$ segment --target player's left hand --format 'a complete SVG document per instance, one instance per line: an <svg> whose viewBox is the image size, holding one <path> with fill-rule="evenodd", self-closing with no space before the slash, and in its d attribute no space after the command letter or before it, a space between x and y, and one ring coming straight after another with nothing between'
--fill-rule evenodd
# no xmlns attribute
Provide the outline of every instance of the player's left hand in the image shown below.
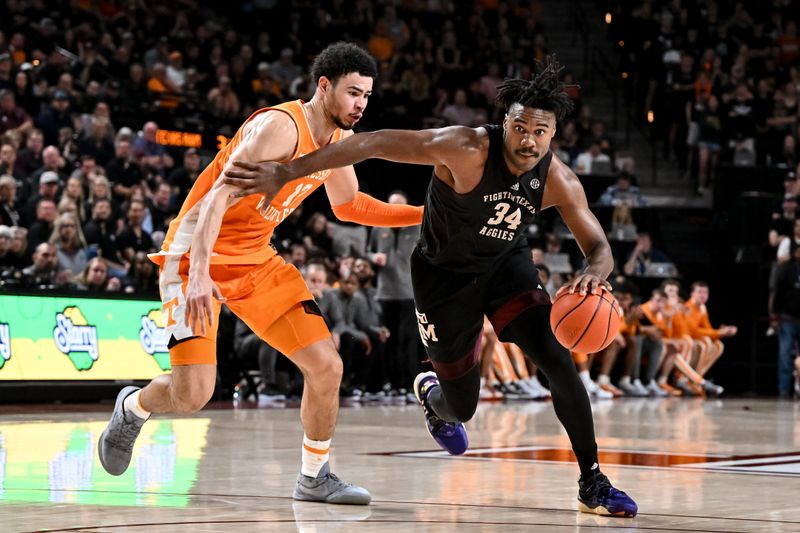
<svg viewBox="0 0 800 533"><path fill-rule="evenodd" d="M560 296L563 292L567 291L572 294L578 291L581 296L584 296L588 293L599 294L603 289L611 293L612 287L608 281L598 276L591 274L585 273L577 276L570 282L561 287L556 293L556 297Z"/></svg>
<svg viewBox="0 0 800 533"><path fill-rule="evenodd" d="M257 163L239 160L235 160L224 170L222 178L225 184L234 186L240 189L230 195L235 198L239 198L258 193L265 195L264 206L269 204L285 183L289 181L288 174L283 164L269 161Z"/></svg>

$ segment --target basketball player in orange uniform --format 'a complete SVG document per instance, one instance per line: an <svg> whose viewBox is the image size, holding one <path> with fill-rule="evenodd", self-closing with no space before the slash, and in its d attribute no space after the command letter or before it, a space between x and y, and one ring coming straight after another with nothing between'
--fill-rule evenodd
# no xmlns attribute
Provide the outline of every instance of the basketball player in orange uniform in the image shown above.
<svg viewBox="0 0 800 533"><path fill-rule="evenodd" d="M323 182L337 218L360 223L387 226L418 225L422 219L421 207L385 204L358 192L358 183L352 166L318 172L287 183L269 203L258 195L236 200L230 195L234 189L219 178L234 159L241 165L264 161L288 161L345 138L364 112L378 70L372 57L355 45L337 42L320 53L312 67L312 76L319 82L311 102L294 101L259 110L250 117L195 182L176 219L171 223L161 251L151 258L160 265L160 288L167 324L172 374L159 376L142 389L127 386L119 394L110 423L99 439L98 451L104 468L113 475L123 474L130 462L132 447L140 429L151 413L192 413L204 407L215 388L217 319L222 301L262 339L291 359L306 377L300 416L305 430L302 452L302 466L293 495L294 499L345 504L369 504L371 497L365 489L345 483L330 473L328 464L329 448L337 414L342 365L325 322L299 271L282 259L270 245L271 231Z"/></svg>
<svg viewBox="0 0 800 533"><path fill-rule="evenodd" d="M690 336L701 345L700 355L696 368L698 374L703 377L724 352L724 346L720 339L726 337L734 336L738 331L736 327L723 325L718 329L712 327L706 307L709 295L709 288L706 282L699 281L692 284L690 299L686 302L684 319ZM718 394L724 391L719 385L709 384L714 386L714 390L705 389L707 393Z"/></svg>

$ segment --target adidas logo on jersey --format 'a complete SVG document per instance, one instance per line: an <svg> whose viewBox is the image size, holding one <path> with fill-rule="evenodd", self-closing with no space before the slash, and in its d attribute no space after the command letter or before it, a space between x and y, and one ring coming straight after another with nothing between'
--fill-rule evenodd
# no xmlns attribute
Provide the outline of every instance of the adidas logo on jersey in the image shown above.
<svg viewBox="0 0 800 533"><path fill-rule="evenodd" d="M510 186L511 190L519 191L519 183L515 183Z"/></svg>

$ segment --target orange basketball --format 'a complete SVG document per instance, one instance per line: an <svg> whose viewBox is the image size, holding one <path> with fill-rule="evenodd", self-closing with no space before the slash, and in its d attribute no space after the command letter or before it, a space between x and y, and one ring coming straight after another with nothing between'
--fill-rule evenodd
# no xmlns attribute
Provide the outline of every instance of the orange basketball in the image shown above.
<svg viewBox="0 0 800 533"><path fill-rule="evenodd" d="M599 294L588 294L581 296L577 291L572 294L565 292L556 298L552 306L550 317L551 328L558 341L569 350L586 354L596 353L609 345L618 333L622 317L619 305L615 298L608 292L604 290Z"/></svg>

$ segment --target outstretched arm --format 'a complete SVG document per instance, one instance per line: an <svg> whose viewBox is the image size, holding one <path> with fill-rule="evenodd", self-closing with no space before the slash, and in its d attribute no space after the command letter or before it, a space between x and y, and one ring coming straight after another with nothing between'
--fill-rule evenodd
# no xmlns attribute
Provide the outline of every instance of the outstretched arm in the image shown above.
<svg viewBox="0 0 800 533"><path fill-rule="evenodd" d="M240 165L234 160L234 165L241 168L233 168L225 172L224 183L241 188L234 196L244 196L255 193L269 194L274 189L294 179L326 169L336 169L349 166L369 158L378 158L398 162L446 167L452 171L465 163L465 159L482 149L477 130L460 126L417 131L405 130L382 130L357 134L285 164L263 163L256 165Z"/></svg>

